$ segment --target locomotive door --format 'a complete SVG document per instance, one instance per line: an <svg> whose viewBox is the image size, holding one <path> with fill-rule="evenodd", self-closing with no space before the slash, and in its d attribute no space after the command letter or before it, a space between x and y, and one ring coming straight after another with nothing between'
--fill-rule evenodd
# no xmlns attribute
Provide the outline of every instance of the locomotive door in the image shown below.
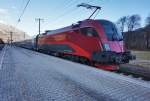
<svg viewBox="0 0 150 101"><path fill-rule="evenodd" d="M87 51L91 53L95 52L100 51L100 47L101 47L99 43L99 39L97 31L93 28L91 27L84 27L86 28L82 28L81 27L79 36L76 42L79 44L80 44L81 47Z"/></svg>

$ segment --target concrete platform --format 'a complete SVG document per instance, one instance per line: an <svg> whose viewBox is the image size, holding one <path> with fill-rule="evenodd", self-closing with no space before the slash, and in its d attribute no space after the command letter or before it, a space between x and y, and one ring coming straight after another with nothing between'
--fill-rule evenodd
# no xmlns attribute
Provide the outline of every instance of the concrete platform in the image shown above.
<svg viewBox="0 0 150 101"><path fill-rule="evenodd" d="M87 66L75 63L57 58L39 53L24 49L16 47L6 47L6 53L3 60L2 67L0 70L0 101L150 101L150 83L142 81L129 78L125 76L101 70Z"/></svg>

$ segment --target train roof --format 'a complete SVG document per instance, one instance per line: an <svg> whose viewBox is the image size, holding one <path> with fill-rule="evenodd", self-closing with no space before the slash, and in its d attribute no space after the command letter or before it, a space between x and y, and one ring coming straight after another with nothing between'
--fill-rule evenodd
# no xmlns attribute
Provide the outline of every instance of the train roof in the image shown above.
<svg viewBox="0 0 150 101"><path fill-rule="evenodd" d="M75 24L73 24L69 26L62 28L54 30L50 30L44 31L46 32L41 35L48 35L55 34L63 32L71 31L82 27L79 26L83 23L97 21L104 22L108 22L113 23L107 20L101 19L92 20L94 19L88 19L86 20L80 21Z"/></svg>

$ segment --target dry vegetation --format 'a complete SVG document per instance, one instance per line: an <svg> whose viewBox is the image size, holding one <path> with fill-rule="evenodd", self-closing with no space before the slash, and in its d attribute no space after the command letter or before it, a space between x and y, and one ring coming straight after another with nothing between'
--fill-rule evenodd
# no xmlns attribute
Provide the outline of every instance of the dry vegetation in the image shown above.
<svg viewBox="0 0 150 101"><path fill-rule="evenodd" d="M134 31L128 32L125 33L124 36L125 43L127 48L133 50L131 49L138 50L150 50L150 25L144 28L141 28Z"/></svg>
<svg viewBox="0 0 150 101"><path fill-rule="evenodd" d="M130 62L130 64L140 66L141 67L150 68L150 51L132 51L132 54L136 55L136 57L137 59L133 61Z"/></svg>
<svg viewBox="0 0 150 101"><path fill-rule="evenodd" d="M136 55L137 59L144 60L149 60L150 62L150 51L132 51L132 53Z"/></svg>

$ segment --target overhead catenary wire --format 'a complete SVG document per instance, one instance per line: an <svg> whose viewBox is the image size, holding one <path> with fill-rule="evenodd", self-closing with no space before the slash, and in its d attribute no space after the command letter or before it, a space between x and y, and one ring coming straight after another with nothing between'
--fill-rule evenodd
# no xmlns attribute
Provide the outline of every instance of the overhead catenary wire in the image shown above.
<svg viewBox="0 0 150 101"><path fill-rule="evenodd" d="M66 5L62 7L65 7L65 11L64 12L60 12L62 13L60 14L53 19L51 23L51 24L57 22L56 20L58 20L63 16L64 16L65 13L66 15L66 10L69 6L69 8L78 0L73 1L75 0L68 0L70 1L65 0L63 3L64 4ZM59 10L61 6L62 5L62 2L58 2L58 5L51 10L55 11L54 10ZM48 25L50 21L48 21L42 26L48 26ZM70 12L70 11L69 10L69 12ZM59 8L59 9L58 9L58 8Z"/></svg>
<svg viewBox="0 0 150 101"><path fill-rule="evenodd" d="M57 20L62 19L62 17L64 17L66 15L70 14L70 12L73 12L76 7L75 8L73 4L77 3L75 2L80 2L76 0L74 1L72 0L68 2L67 3L64 7L65 7L65 11L61 12L61 14L60 14L56 17L54 18L52 23L57 22ZM71 9L68 10L68 8L71 8ZM66 3L65 1L64 3ZM72 8L72 7L73 7L74 8Z"/></svg>
<svg viewBox="0 0 150 101"><path fill-rule="evenodd" d="M17 21L17 25L21 20L21 19L25 12L31 0L28 0L22 12Z"/></svg>
<svg viewBox="0 0 150 101"><path fill-rule="evenodd" d="M75 5L76 4L80 2L83 2L85 0L80 1L76 0L72 0L67 2L66 1L63 3L66 3L65 8L66 9L63 13L62 11L62 15L61 13L60 16L56 17L55 20L54 20L50 23L55 23L59 20L60 21L64 16L69 15L69 14L75 12L73 11L77 11L77 9ZM28 0L27 3L26 3L24 8L17 21L17 26L22 20L22 18L31 0ZM85 2L89 2L87 3L94 1L92 0L88 0ZM25 0L24 0L24 4L25 2ZM23 5L22 4L22 6L23 6ZM44 23L44 25L45 25L45 24Z"/></svg>
<svg viewBox="0 0 150 101"><path fill-rule="evenodd" d="M68 15L77 9L76 6L79 2L83 2L81 1L75 1L73 2L69 5L67 6L71 8L71 9L68 10L64 12L59 16L55 19L62 19L62 17ZM92 1L94 0L90 0L89 2L88 0L88 3ZM72 8L70 7L74 7ZM76 5L73 5L74 4Z"/></svg>
<svg viewBox="0 0 150 101"><path fill-rule="evenodd" d="M79 9L75 6L80 2L84 2L82 1L78 1L74 0L76 1L70 2L70 3L66 9L69 8L71 9L65 11L54 19L51 23L51 25L55 24L55 23L60 21L63 17L67 16L72 13L78 10ZM91 0L87 1L89 2L93 1ZM47 24L48 23L44 24L47 25ZM74 4L76 5L73 5Z"/></svg>

